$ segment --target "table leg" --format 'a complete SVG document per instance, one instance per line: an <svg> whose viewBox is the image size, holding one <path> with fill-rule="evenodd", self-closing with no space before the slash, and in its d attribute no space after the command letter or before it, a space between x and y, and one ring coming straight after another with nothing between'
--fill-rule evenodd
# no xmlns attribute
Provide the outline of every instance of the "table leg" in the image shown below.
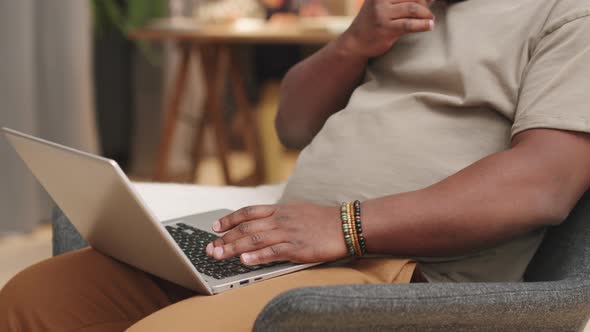
<svg viewBox="0 0 590 332"><path fill-rule="evenodd" d="M189 45L179 44L181 58L175 75L174 84L170 93L166 110L164 126L162 128L162 132L157 156L156 167L154 178L155 181L165 181L166 177L168 160L171 147L175 133L179 112L180 104L186 89L186 85L190 66L190 62L192 50Z"/></svg>
<svg viewBox="0 0 590 332"><path fill-rule="evenodd" d="M207 125L212 121L208 111L205 109L198 120L196 126L197 130L193 145L193 154L191 180L192 184L198 182L198 174L200 163L203 158L203 152L205 136ZM208 94L210 88L214 83L212 78L214 75L212 68L216 67L214 55L211 54L211 49L201 44L198 49L203 75L205 86ZM205 107L209 107L206 103ZM213 96L207 98L213 98Z"/></svg>
<svg viewBox="0 0 590 332"><path fill-rule="evenodd" d="M231 59L230 76L231 74L232 91L236 101L237 111L237 115L241 115L244 121L243 135L246 142L246 146L248 150L255 162L254 184L259 184L263 183L266 177L265 172L265 168L261 146L259 133L258 124L252 112L252 108L248 99L247 93L245 90L245 82L242 75L241 68L236 51L229 50Z"/></svg>
<svg viewBox="0 0 590 332"><path fill-rule="evenodd" d="M205 111L196 126L198 131L195 136L193 154L193 180L196 180L199 164L202 159L204 135L207 125L212 123L215 135L215 142L217 146L217 157L222 168L225 182L229 185L257 185L263 183L266 178L264 159L259 137L258 124L252 112L252 108L248 99L237 55L229 46L201 45L199 48L201 61L207 88L207 97ZM236 101L237 111L237 116L241 116L244 121L243 135L249 153L255 161L255 171L253 175L239 182L233 180L230 173L228 155L228 147L229 129L226 123L221 102L226 86L228 74L230 75L232 91Z"/></svg>
<svg viewBox="0 0 590 332"><path fill-rule="evenodd" d="M202 157L204 144L205 134L207 127L207 125L210 121L208 114L204 113L199 120L197 126L196 125L197 130L194 141L193 150L192 171L190 179L191 183L197 183L198 179L198 175L200 163L203 159Z"/></svg>
<svg viewBox="0 0 590 332"><path fill-rule="evenodd" d="M218 159L222 167L225 182L229 185L233 184L229 168L228 153L228 144L227 139L229 133L225 123L224 114L221 105L221 99L226 86L228 72L230 64L230 54L226 47L218 46L211 46L212 50L210 57L202 57L203 61L203 67L211 69L212 73L209 74L210 83L208 85L206 113L213 123L217 148Z"/></svg>

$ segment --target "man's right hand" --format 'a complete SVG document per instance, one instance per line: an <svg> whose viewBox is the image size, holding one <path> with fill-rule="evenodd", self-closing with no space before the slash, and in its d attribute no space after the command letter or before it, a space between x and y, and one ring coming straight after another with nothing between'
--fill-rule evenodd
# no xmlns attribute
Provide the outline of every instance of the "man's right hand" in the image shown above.
<svg viewBox="0 0 590 332"><path fill-rule="evenodd" d="M371 58L380 56L387 52L400 37L409 33L432 31L434 24L434 16L429 8L434 0L365 0L362 8L350 27L340 38L343 48L352 55L367 58Z"/></svg>
<svg viewBox="0 0 590 332"><path fill-rule="evenodd" d="M334 41L291 69L282 82L281 97L276 122L278 136L287 147L301 149L308 145L321 129L330 116L346 107L353 92L362 81L370 58L380 56L387 52L399 38L405 34L433 30L434 16L429 8L433 0L365 0L364 4L350 28ZM308 84L311 80L315 84Z"/></svg>

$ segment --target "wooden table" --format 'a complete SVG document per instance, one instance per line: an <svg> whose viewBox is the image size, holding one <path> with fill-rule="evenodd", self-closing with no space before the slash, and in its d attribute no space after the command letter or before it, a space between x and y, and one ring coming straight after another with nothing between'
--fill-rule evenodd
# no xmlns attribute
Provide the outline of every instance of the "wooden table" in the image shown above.
<svg viewBox="0 0 590 332"><path fill-rule="evenodd" d="M168 160L178 118L181 101L186 93L188 74L190 70L192 54L199 53L207 89L205 109L196 126L198 131L194 145L193 174L197 174L197 168L202 157L202 152L205 129L210 123L214 129L218 160L222 166L224 179L227 185L244 184L254 185L263 183L265 179L264 163L257 123L247 96L240 66L239 55L235 50L235 45L272 44L321 45L337 38L337 34L324 30L307 30L295 23L287 26L272 26L264 25L256 29L240 30L234 25L196 27L192 29L162 28L149 28L137 30L130 33L132 39L140 41L162 42L167 41L174 43L180 52L180 60L173 79L173 85L167 98L164 123L158 151L154 180L161 182L166 181ZM228 142L229 134L222 107L222 97L228 82L226 81L229 76L237 108L237 115L244 123L244 137L248 153L255 159L255 173L245 181L240 182L233 179L230 173L228 161Z"/></svg>

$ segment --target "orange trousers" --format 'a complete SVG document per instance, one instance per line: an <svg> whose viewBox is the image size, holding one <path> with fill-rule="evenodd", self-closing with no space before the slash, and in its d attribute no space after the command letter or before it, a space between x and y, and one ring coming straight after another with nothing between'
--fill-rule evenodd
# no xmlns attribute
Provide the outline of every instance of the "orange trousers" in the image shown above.
<svg viewBox="0 0 590 332"><path fill-rule="evenodd" d="M320 266L279 277L213 296L201 296L181 287L168 283L90 249L85 249L43 261L25 270L13 278L0 292L0 331L65 331L104 332L128 330L134 332L157 331L250 331L258 314L271 299L287 290L300 287L334 285L380 283L410 283L417 265L410 260L386 258L368 258L355 261L343 266Z"/></svg>

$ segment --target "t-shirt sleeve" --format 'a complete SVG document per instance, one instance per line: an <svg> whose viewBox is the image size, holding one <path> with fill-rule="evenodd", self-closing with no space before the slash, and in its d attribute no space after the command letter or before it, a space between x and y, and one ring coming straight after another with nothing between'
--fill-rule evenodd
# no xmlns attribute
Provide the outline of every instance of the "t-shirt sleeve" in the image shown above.
<svg viewBox="0 0 590 332"><path fill-rule="evenodd" d="M512 136L526 130L539 128L564 130L590 133L590 9L586 12L576 13L564 18L546 30L537 44L525 71L512 131Z"/></svg>

